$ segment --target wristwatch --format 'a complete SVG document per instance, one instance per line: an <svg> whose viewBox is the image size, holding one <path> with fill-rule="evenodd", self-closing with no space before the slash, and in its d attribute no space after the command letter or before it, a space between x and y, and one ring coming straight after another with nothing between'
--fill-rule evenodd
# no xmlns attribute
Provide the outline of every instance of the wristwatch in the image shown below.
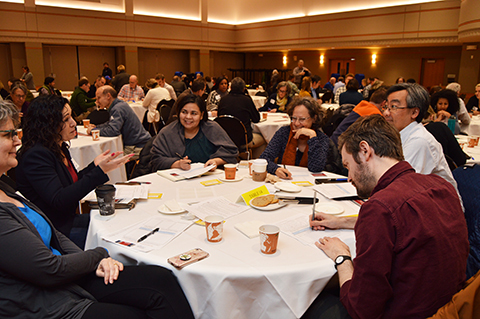
<svg viewBox="0 0 480 319"><path fill-rule="evenodd" d="M335 269L337 269L337 266L341 265L344 261L348 260L352 260L352 258L350 256L346 255L340 255L336 257L334 261L335 263Z"/></svg>

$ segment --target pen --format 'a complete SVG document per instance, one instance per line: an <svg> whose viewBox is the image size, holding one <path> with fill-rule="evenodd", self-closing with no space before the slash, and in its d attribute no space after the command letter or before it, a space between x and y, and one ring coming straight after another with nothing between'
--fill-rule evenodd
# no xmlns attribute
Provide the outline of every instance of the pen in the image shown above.
<svg viewBox="0 0 480 319"><path fill-rule="evenodd" d="M315 209L317 196L317 192L315 190L314 193L314 198L312 212L312 223L315 219ZM314 229L313 224L311 227L312 231Z"/></svg>
<svg viewBox="0 0 480 319"><path fill-rule="evenodd" d="M286 169L286 165L284 163L283 165L284 169ZM288 173L285 173L286 177L288 177Z"/></svg>
<svg viewBox="0 0 480 319"><path fill-rule="evenodd" d="M331 179L315 179L315 184L330 183L335 183L348 182L348 178L333 178Z"/></svg>
<svg viewBox="0 0 480 319"><path fill-rule="evenodd" d="M183 159L183 158L178 152L174 153L181 159Z"/></svg>
<svg viewBox="0 0 480 319"><path fill-rule="evenodd" d="M159 231L159 228L158 227L156 228L150 232L141 237L137 240L137 243L141 242L148 238L150 236Z"/></svg>

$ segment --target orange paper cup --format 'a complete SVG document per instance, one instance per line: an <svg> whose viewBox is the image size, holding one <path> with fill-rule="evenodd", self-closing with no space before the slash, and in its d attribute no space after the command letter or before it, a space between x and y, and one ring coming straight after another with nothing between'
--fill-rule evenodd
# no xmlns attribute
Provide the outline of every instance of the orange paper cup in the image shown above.
<svg viewBox="0 0 480 319"><path fill-rule="evenodd" d="M225 179L229 180L233 180L235 179L236 171L236 165L232 164L225 164L224 167L225 175Z"/></svg>
<svg viewBox="0 0 480 319"><path fill-rule="evenodd" d="M474 136L468 136L468 140L467 138L468 143L468 147L472 148L475 147L476 143L476 137Z"/></svg>
<svg viewBox="0 0 480 319"><path fill-rule="evenodd" d="M88 127L90 124L90 119L83 119L83 122L84 128L88 128Z"/></svg>
<svg viewBox="0 0 480 319"><path fill-rule="evenodd" d="M93 141L98 141L100 138L100 131L98 130L92 130L91 132Z"/></svg>
<svg viewBox="0 0 480 319"><path fill-rule="evenodd" d="M278 239L280 230L279 227L272 225L263 225L259 227L260 247L262 253L267 254L274 254L277 250Z"/></svg>
<svg viewBox="0 0 480 319"><path fill-rule="evenodd" d="M22 129L18 129L16 130L18 138L21 140L23 136L23 131Z"/></svg>
<svg viewBox="0 0 480 319"><path fill-rule="evenodd" d="M268 113L267 112L263 112L262 114L262 118L265 119L267 119L268 115Z"/></svg>
<svg viewBox="0 0 480 319"><path fill-rule="evenodd" d="M212 216L207 216L204 221L205 223L207 238L208 241L213 243L220 242L223 238L223 217L215 215L210 215Z"/></svg>

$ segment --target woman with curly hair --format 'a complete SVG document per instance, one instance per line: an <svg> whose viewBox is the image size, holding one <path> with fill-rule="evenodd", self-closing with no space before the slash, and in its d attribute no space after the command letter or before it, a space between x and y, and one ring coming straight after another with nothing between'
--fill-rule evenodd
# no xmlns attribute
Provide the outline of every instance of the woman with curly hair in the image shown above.
<svg viewBox="0 0 480 319"><path fill-rule="evenodd" d="M459 109L459 104L456 92L448 89L444 89L432 95L430 104L432 108L433 108L437 115L435 121L436 122L442 122L448 125L448 120L452 115L456 115Z"/></svg>
<svg viewBox="0 0 480 319"><path fill-rule="evenodd" d="M16 178L18 189L24 196L46 213L56 228L82 248L85 242L89 219L89 215L82 215L76 214L78 201L98 186L109 180L107 173L123 165L129 160L130 156L116 158L123 152L117 152L110 154L108 150L96 157L92 163L82 170L78 172L72 161L67 144L76 134L76 123L72 116L72 112L67 100L59 96L53 95L39 96L30 104L23 128L23 144L19 152L19 164L16 170Z"/></svg>
<svg viewBox="0 0 480 319"><path fill-rule="evenodd" d="M226 77L220 77L218 78L217 78L211 92L208 96L207 99L207 103L206 107L208 112L212 112L212 115L215 116L217 115L218 106L220 102L221 98L222 98L228 94L228 81Z"/></svg>
<svg viewBox="0 0 480 319"><path fill-rule="evenodd" d="M312 172L319 172L323 170L336 171L337 166L341 166L338 151L332 141L320 129L323 118L323 113L315 100L311 97L295 97L288 106L287 113L291 119L291 125L282 127L277 131L260 158L266 159L268 163L267 168L268 173L274 174L283 179L292 179L292 173L278 164L292 165L306 167Z"/></svg>

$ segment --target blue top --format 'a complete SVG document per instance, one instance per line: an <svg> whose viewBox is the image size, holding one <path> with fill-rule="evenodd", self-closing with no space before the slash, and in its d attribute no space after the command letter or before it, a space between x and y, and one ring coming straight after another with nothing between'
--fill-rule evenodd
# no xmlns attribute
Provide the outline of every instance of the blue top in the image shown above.
<svg viewBox="0 0 480 319"><path fill-rule="evenodd" d="M202 131L200 127L196 135L191 139L185 139L185 152L183 155L188 157L193 163L206 163L210 159L211 155L215 153L217 148L209 141Z"/></svg>
<svg viewBox="0 0 480 319"><path fill-rule="evenodd" d="M52 237L52 230L50 226L46 220L40 215L32 209L26 205L23 207L17 207L30 221L34 225L41 237L45 245L51 250L54 255L62 255L59 251L55 249L50 246L50 242Z"/></svg>

